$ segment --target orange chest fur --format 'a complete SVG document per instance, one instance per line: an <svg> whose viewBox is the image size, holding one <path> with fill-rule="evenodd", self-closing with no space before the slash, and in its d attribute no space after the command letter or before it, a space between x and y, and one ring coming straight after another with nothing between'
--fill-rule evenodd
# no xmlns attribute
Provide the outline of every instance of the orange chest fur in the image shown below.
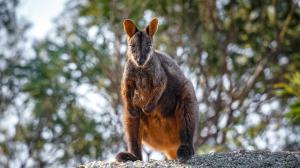
<svg viewBox="0 0 300 168"><path fill-rule="evenodd" d="M177 149L180 143L179 134L179 128L178 119L175 115L171 117L163 117L160 112L160 108L156 108L152 115L142 115L141 122L140 122L142 141L154 149L162 151L172 149Z"/></svg>

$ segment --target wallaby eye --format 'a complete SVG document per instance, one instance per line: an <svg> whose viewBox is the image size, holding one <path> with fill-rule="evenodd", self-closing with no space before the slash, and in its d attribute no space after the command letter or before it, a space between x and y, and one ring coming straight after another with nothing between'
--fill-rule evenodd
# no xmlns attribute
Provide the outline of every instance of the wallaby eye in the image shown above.
<svg viewBox="0 0 300 168"><path fill-rule="evenodd" d="M135 44L129 44L130 47L133 48L135 47Z"/></svg>

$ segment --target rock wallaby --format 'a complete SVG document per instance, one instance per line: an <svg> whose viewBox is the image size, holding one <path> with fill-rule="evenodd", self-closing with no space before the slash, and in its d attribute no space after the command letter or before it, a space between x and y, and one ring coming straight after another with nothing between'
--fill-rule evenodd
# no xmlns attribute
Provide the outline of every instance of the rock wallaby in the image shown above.
<svg viewBox="0 0 300 168"><path fill-rule="evenodd" d="M126 19L123 23L124 29L128 36L127 60L123 75L121 87L121 92L124 103L124 118L123 122L125 129L125 133L127 140L128 152L121 152L116 155L116 160L121 161L129 161L142 160L142 144L147 145L153 149L164 153L168 159L178 159L184 162L194 154L193 139L196 127L198 107L194 90L191 82L184 75L174 60L165 54L158 51L154 50L153 37L157 30L158 26L158 19L154 18L145 29L140 31L136 26L133 21Z"/></svg>

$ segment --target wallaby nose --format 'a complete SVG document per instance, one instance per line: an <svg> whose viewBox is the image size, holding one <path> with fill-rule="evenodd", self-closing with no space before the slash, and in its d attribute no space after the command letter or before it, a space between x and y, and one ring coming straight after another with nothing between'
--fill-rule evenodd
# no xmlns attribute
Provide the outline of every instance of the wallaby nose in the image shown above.
<svg viewBox="0 0 300 168"><path fill-rule="evenodd" d="M145 63L145 59L139 59L138 62L139 65L143 65Z"/></svg>

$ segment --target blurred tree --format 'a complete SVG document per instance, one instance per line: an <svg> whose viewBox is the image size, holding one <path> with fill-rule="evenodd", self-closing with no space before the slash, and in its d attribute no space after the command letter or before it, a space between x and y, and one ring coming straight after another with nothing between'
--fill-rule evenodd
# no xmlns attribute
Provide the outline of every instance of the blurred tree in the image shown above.
<svg viewBox="0 0 300 168"><path fill-rule="evenodd" d="M64 59L60 59L59 54L55 50L56 44L52 44L46 40L43 42L36 42L34 47L35 55L25 47L29 44L25 37L25 33L29 26L25 21L16 19L16 12L18 1L7 1L0 1L0 29L1 37L0 41L1 45L0 58L1 77L0 111L0 167L43 167L63 165L73 165L102 157L102 149L104 145L102 134L98 128L101 124L88 114L87 110L77 104L77 96L74 90L79 81L77 76L69 61ZM48 58L48 53L52 56Z"/></svg>
<svg viewBox="0 0 300 168"><path fill-rule="evenodd" d="M27 63L27 60L21 55L24 50L24 43L26 43L26 39L24 35L29 26L26 22L18 22L16 16L16 9L19 2L16 0L8 1L10 0L1 0L0 3L0 72L0 157L0 167L9 167L9 162L17 158L17 147L13 146L9 146L13 139L13 133L15 125L15 121L18 116L22 116L22 108L24 107L21 101L23 101L22 96L25 96L20 91L22 85L26 82L25 75L21 68L21 66ZM19 97L19 101L15 100Z"/></svg>
<svg viewBox="0 0 300 168"><path fill-rule="evenodd" d="M0 53L1 83L0 107L2 115L12 113L8 106L15 107L17 122L12 126L15 131L9 135L9 128L0 127L0 152L4 157L0 159L0 163L6 167L13 166L12 161L19 167L71 166L91 160L109 158L124 147L121 119L122 115L122 104L119 93L120 81L126 57L126 37L122 27L122 19L129 18L135 20L142 29L153 16L158 16L160 20L159 30L155 38L156 48L168 53L177 60L187 76L191 78L196 89L201 113L197 145L199 152L232 150L237 148L256 149L272 148L274 136L284 138L292 131L294 141L299 140L299 129L295 129L297 125L288 124L288 119L297 119L292 111L288 112L289 106L293 107L295 102L290 97L274 94L279 82L280 89L287 90L291 87L294 93L298 93L298 89L296 75L285 79L284 74L290 74L299 71L300 12L299 1L288 0L284 1L271 0L261 1L235 0L199 1L168 0L164 1L156 0L135 1L131 0L120 1L114 0L80 0L67 2L64 12L56 19L55 29L43 41L35 41L33 47L34 54L29 60L21 49L19 58L14 52L18 47L2 46L10 52ZM9 26L4 26L0 31L5 33L2 37L14 37L9 34ZM14 45L26 43L22 40L23 33L14 33L18 37ZM101 95L90 102L85 98L91 94ZM7 19L17 25L14 29L26 31L13 19ZM14 15L15 8L5 8L0 10L8 11ZM6 81L16 81L11 89ZM14 4L13 1L2 1L6 4ZM94 102L99 102L98 107L92 107ZM1 43L9 43L0 38ZM298 106L293 110L299 112ZM283 129L287 134L281 135ZM267 132L273 132L272 137ZM286 144L276 144L282 147ZM88 91L83 93L85 87ZM12 55L9 59L7 55ZM7 117L0 120L4 121Z"/></svg>
<svg viewBox="0 0 300 168"><path fill-rule="evenodd" d="M1 0L0 3L0 36L6 38L1 38L0 41L0 87L1 91L0 98L0 115L3 115L3 112L7 109L11 102L18 93L18 87L19 83L18 78L21 72L13 71L15 67L18 67L21 63L20 57L21 47L18 45L24 41L23 33L26 31L28 25L17 24L16 19L15 12L18 1L14 0L13 1ZM20 59L14 59L18 57ZM17 76L14 78L15 74Z"/></svg>

